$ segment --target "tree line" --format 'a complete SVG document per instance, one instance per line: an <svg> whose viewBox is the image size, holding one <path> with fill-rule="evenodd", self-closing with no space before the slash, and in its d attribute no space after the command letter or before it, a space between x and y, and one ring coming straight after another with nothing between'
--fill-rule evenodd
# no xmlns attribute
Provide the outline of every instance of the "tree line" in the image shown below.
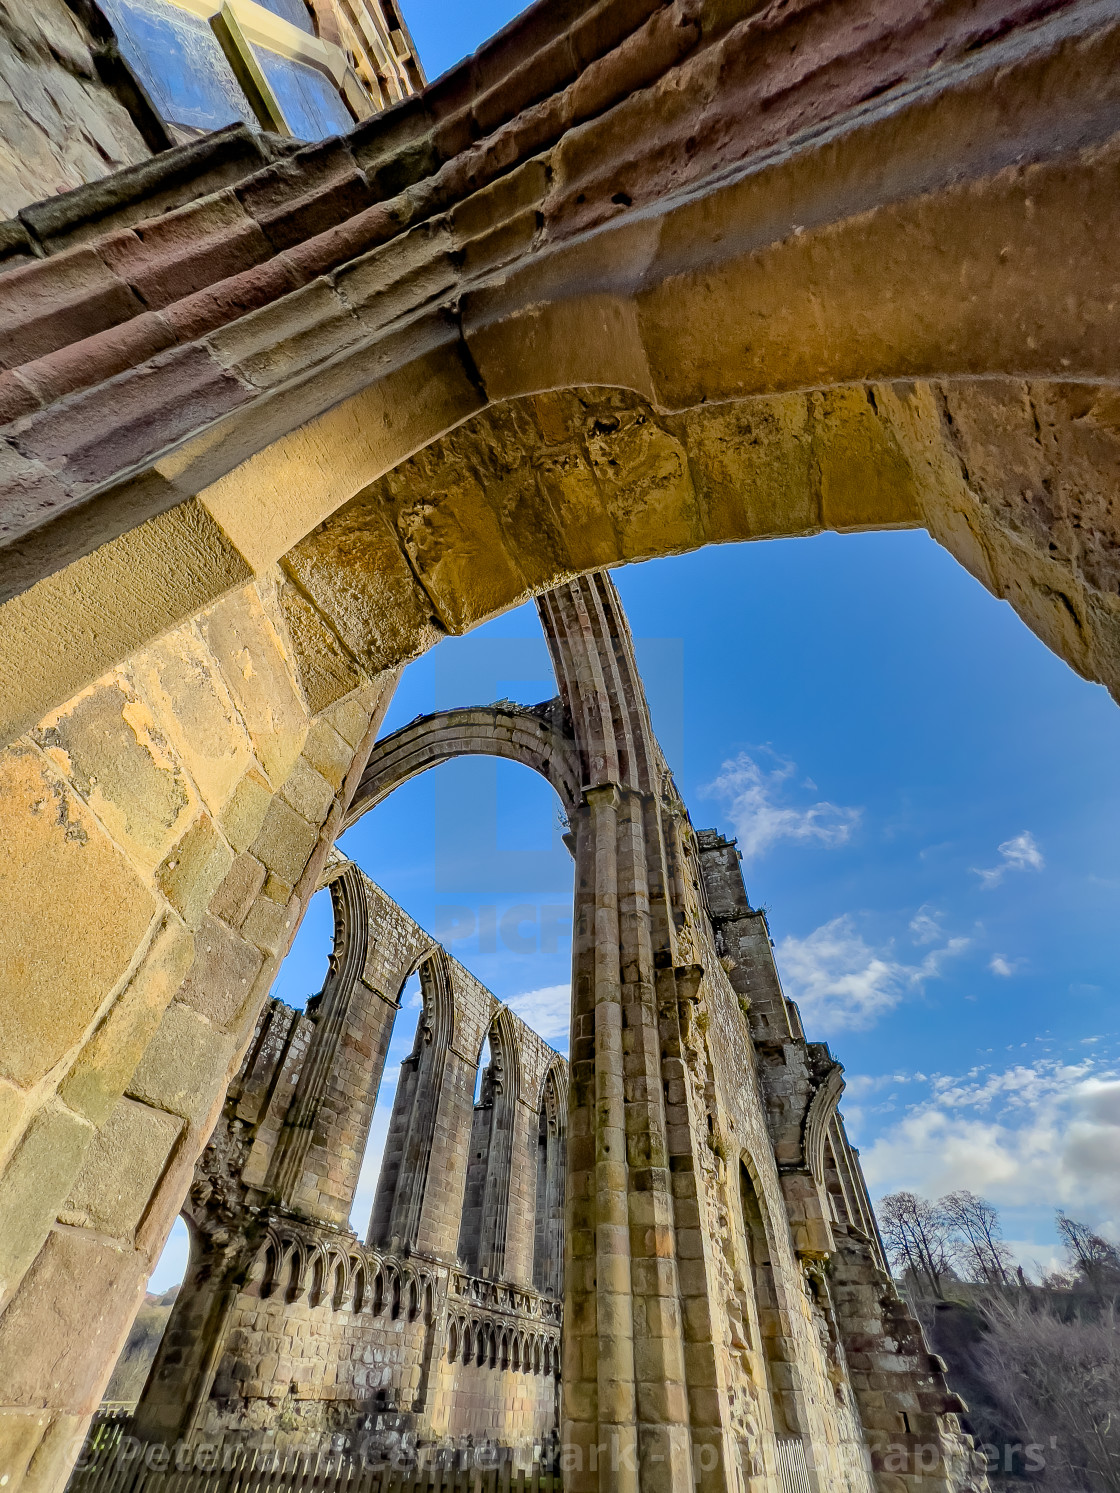
<svg viewBox="0 0 1120 1493"><path fill-rule="evenodd" d="M987 1456L993 1488L1019 1488L1027 1483L1059 1493L1120 1493L1120 1249L1089 1226L1059 1210L1056 1227L1066 1255L1063 1266L1045 1273L1040 1282L1029 1282L1004 1241L998 1210L976 1194L963 1189L933 1200L905 1191L883 1197L876 1210L886 1252L906 1287L934 1350L948 1360L950 1381L969 1405L968 1425Z"/></svg>
<svg viewBox="0 0 1120 1493"><path fill-rule="evenodd" d="M926 1288L935 1298L944 1299L947 1282L953 1281L992 1287L1028 1286L1021 1267L1017 1265L1004 1241L998 1211L979 1195L967 1190L957 1190L932 1201L905 1190L883 1197L876 1209L883 1243L891 1262L911 1284ZM1120 1295L1120 1249L1081 1222L1058 1210L1056 1228L1066 1253L1066 1268L1046 1273L1041 1284L1048 1290L1085 1291L1102 1302Z"/></svg>

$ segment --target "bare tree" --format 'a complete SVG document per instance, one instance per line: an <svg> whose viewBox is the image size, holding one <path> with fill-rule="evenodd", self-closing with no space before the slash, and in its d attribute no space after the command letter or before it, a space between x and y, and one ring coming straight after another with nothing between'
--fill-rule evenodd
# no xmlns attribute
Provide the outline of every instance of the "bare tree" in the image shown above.
<svg viewBox="0 0 1120 1493"><path fill-rule="evenodd" d="M1098 1298L1103 1301L1107 1295L1116 1295L1120 1290L1120 1250L1090 1229L1088 1225L1078 1222L1059 1210L1057 1216L1057 1230L1067 1251L1072 1268L1086 1283Z"/></svg>
<svg viewBox="0 0 1120 1493"><path fill-rule="evenodd" d="M942 1299L944 1279L951 1273L951 1232L939 1206L910 1192L904 1191L888 1195L881 1200L877 1210L883 1242L896 1267L928 1285L933 1295Z"/></svg>
<svg viewBox="0 0 1120 1493"><path fill-rule="evenodd" d="M978 1195L967 1190L958 1190L941 1198L936 1206L953 1235L953 1255L967 1278L980 1283L1005 1286L1010 1284L1014 1262L1010 1250L1004 1245L998 1211Z"/></svg>
<svg viewBox="0 0 1120 1493"><path fill-rule="evenodd" d="M1120 1493L1120 1324L1111 1305L1085 1318L1060 1314L1055 1298L1035 1293L992 1297L984 1310L990 1328L978 1353L978 1364L994 1399L1034 1456L1045 1463L1043 1485L1057 1493Z"/></svg>

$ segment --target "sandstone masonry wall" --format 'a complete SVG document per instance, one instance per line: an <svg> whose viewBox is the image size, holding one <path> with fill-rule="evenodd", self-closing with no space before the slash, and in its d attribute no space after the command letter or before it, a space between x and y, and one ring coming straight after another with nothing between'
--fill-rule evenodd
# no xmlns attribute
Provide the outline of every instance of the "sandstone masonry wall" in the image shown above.
<svg viewBox="0 0 1120 1493"><path fill-rule="evenodd" d="M529 1458L557 1434L560 1301L531 1287L538 1212L554 1207L552 1195L538 1188L537 1152L547 1076L564 1072L564 1062L351 863L333 851L324 874L335 904L335 940L326 984L303 1014L269 1000L195 1177L186 1211L192 1230L192 1260L134 1419L137 1435L167 1442L183 1437L264 1447L331 1447L340 1435L354 1449L399 1455L420 1445L491 1444ZM395 1196L384 1214L395 1233L362 1246L350 1226L349 1216L401 990L413 969L420 969L423 1002L413 1059L403 1063L380 1186ZM463 1254L463 1215L473 1173L474 1248ZM492 1053L479 1104L474 1104L475 1078L487 1035ZM490 1144L496 1097L500 1102L505 1144ZM487 1136L478 1156L468 1153L471 1134Z"/></svg>

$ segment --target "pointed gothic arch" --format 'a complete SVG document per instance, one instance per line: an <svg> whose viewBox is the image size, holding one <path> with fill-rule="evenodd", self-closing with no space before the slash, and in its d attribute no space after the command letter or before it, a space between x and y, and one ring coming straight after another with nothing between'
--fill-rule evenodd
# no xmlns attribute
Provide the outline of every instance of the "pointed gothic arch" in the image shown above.
<svg viewBox="0 0 1120 1493"><path fill-rule="evenodd" d="M374 1247L415 1248L420 1236L441 1087L455 1028L454 998L449 956L438 947L419 966L422 1006L412 1053L402 1063L367 1240Z"/></svg>
<svg viewBox="0 0 1120 1493"><path fill-rule="evenodd" d="M566 1171L567 1133L567 1082L565 1066L557 1061L550 1066L542 1086L536 1137L536 1170L533 1284L538 1291L558 1298L562 1293L563 1285L564 1218L564 1187Z"/></svg>
<svg viewBox="0 0 1120 1493"><path fill-rule="evenodd" d="M521 1059L516 1028L508 1008L503 1006L494 1016L487 1035L491 1061L483 1071L480 1098L474 1109L458 1254L461 1263L470 1270L494 1279L502 1279L505 1269L512 1159L521 1087Z"/></svg>

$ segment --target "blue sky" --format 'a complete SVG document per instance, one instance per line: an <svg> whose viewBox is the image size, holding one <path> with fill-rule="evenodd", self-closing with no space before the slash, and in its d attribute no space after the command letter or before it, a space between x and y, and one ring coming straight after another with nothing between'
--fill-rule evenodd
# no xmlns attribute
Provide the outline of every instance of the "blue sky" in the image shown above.
<svg viewBox="0 0 1120 1493"><path fill-rule="evenodd" d="M922 531L780 541L712 549L614 572L633 627L656 726L696 825L738 835L752 902L767 907L786 993L799 1000L810 1038L828 1040L848 1073L843 1109L875 1195L904 1186L932 1195L968 1185L1000 1206L1006 1233L1024 1264L1055 1259L1054 1211L1059 1205L1120 1236L1120 1046L1115 1015L1120 957L1120 712L1103 689L1080 680ZM550 788L526 769L479 759L454 762L405 786L345 836L341 848L558 1047L565 1047L572 870ZM534 608L524 607L439 647L407 670L385 723L385 734L425 710L507 697L531 704L555 692ZM405 0L404 10L429 76L436 76L517 13L517 6ZM274 992L298 1004L321 985L332 930L328 897L314 899ZM364 1231L398 1063L411 1047L417 996L410 988L391 1049L353 1222ZM153 1280L153 1290L179 1277L185 1253L181 1224Z"/></svg>

